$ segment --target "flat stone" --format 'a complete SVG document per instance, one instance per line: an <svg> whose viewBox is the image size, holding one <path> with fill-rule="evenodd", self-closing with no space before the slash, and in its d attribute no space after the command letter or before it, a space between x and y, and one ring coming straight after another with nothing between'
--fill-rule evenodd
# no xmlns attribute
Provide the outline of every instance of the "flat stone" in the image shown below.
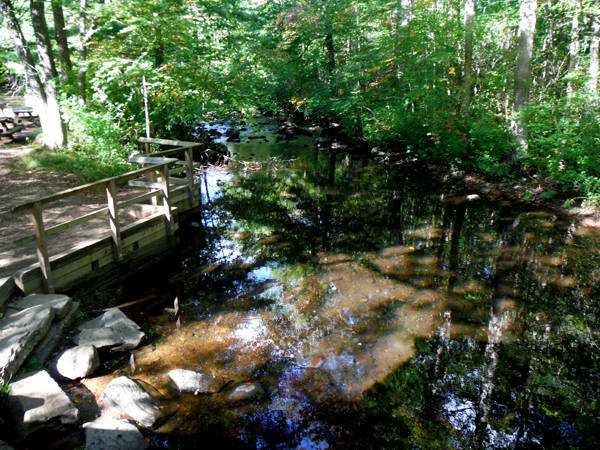
<svg viewBox="0 0 600 450"><path fill-rule="evenodd" d="M31 353L31 354L36 356L37 363L43 365L61 340L63 332L74 323L80 312L80 306L78 302L73 302L72 308L66 316L59 322L53 322L48 332L40 342L36 346Z"/></svg>
<svg viewBox="0 0 600 450"><path fill-rule="evenodd" d="M9 310L4 318L0 322L0 385L7 383L18 370L37 344L47 333L52 323L53 315L51 309L43 306L38 306L22 311Z"/></svg>
<svg viewBox="0 0 600 450"><path fill-rule="evenodd" d="M133 419L148 428L152 428L159 419L160 415L158 408L158 401L144 390L137 382L126 377L122 376L111 381L106 388L104 393L103 400L105 404L115 407L128 415Z"/></svg>
<svg viewBox="0 0 600 450"><path fill-rule="evenodd" d="M85 423L83 426L85 432L86 440L85 450L142 450L148 447L149 444L138 429L135 426L124 420L111 420L109 421L97 421Z"/></svg>
<svg viewBox="0 0 600 450"><path fill-rule="evenodd" d="M23 310L37 306L43 306L50 307L54 314L54 321L60 321L65 317L71 309L73 302L70 297L65 295L51 294L31 294L9 305L10 308L18 310Z"/></svg>
<svg viewBox="0 0 600 450"><path fill-rule="evenodd" d="M181 369L176 369L169 372L167 376L172 382L179 392L184 393L191 393L195 394L204 393L218 393L227 383L226 379L198 373L193 371Z"/></svg>
<svg viewBox="0 0 600 450"><path fill-rule="evenodd" d="M100 367L100 362L97 350L93 345L88 344L86 345L82 345L66 350L58 357L56 364L56 369L60 375L73 380L79 378L88 376Z"/></svg>
<svg viewBox="0 0 600 450"><path fill-rule="evenodd" d="M14 291L15 286L14 281L12 277L4 277L0 279L0 306L2 306L10 297Z"/></svg>
<svg viewBox="0 0 600 450"><path fill-rule="evenodd" d="M8 395L6 403L14 424L17 442L22 442L33 433L40 435L47 430L62 431L77 426L78 418L78 411L72 404L67 396L45 370L25 374L15 378L11 385L11 389Z"/></svg>
<svg viewBox="0 0 600 450"><path fill-rule="evenodd" d="M251 398L258 394L262 389L261 385L257 383L249 383L245 384L240 384L227 394L226 399L230 402L238 402L246 400Z"/></svg>
<svg viewBox="0 0 600 450"><path fill-rule="evenodd" d="M82 331L74 338L74 342L80 345L93 344L96 348L113 347L110 351L117 351L135 348L139 345L145 335L137 324L131 320L117 308L113 308L102 315L78 327Z"/></svg>

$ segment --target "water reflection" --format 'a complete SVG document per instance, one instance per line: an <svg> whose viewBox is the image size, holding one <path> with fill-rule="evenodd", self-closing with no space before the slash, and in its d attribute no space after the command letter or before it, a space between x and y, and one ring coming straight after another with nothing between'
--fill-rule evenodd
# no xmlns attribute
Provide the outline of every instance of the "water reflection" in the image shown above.
<svg viewBox="0 0 600 450"><path fill-rule="evenodd" d="M598 424L598 355L597 236L554 214L498 204L473 195L457 195L401 169L304 147L310 139L277 143L274 134L249 125L249 135L266 135L262 145L240 133L240 144L229 144L239 163L252 155L253 171L243 164L203 174L203 222L208 243L194 264L185 262L180 330L175 327L173 317L159 316L148 320L162 327L160 345L140 351L136 358L139 374L158 387L165 387L164 372L179 367L227 378L234 384L258 380L264 387L260 398L241 405L227 405L218 394L202 400L179 396L180 411L158 433L178 433L200 440L217 433L226 448L432 448L449 448L541 446L548 442L592 447L597 442L588 431ZM288 160L284 165L272 161L278 155Z"/></svg>

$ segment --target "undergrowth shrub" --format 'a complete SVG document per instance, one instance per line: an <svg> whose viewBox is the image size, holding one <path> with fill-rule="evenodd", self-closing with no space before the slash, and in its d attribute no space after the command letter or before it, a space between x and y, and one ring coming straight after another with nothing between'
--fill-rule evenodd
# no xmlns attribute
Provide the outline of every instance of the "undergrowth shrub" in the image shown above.
<svg viewBox="0 0 600 450"><path fill-rule="evenodd" d="M92 106L81 105L75 97L66 97L62 98L61 104L63 115L69 130L69 141L67 150L62 155L73 161L73 169L77 171L81 169L75 161L81 159L87 162L80 162L84 166L91 166L96 165L107 176L109 176L129 170L126 164L128 157L136 147L134 143L129 141L112 111L96 109Z"/></svg>

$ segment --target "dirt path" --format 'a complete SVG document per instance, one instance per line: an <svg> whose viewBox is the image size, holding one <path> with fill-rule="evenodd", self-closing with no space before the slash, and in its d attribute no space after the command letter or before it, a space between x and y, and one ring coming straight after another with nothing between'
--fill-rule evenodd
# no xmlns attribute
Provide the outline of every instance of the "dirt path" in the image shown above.
<svg viewBox="0 0 600 450"><path fill-rule="evenodd" d="M23 164L17 164L18 159L27 152L35 151L36 146L33 142L40 128L35 121L27 121L24 129L14 135L15 139L2 138L0 152L0 277L11 276L14 272L37 262L35 243L31 243L18 247L13 243L14 240L33 233L33 226L28 212L23 212L14 214L10 212L15 206L80 185L82 181L74 174L59 174L36 168L23 168ZM75 218L106 206L106 193L100 190L93 190L81 195L73 196L43 208L44 224L46 228ZM78 243L99 238L109 232L108 217L102 217L49 237L47 242L50 255L55 255L71 248ZM24 97L0 97L0 103L8 103L9 107L4 109L4 114L8 116L13 115L10 106L25 105ZM120 188L117 193L119 201L140 194L139 190ZM122 225L133 222L134 218L120 213L120 220Z"/></svg>

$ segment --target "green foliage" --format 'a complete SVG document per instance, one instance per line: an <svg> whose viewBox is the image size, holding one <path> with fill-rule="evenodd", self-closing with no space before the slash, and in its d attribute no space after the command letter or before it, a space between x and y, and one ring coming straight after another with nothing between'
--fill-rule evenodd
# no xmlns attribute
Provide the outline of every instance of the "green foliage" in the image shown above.
<svg viewBox="0 0 600 450"><path fill-rule="evenodd" d="M29 357L21 367L18 372L20 374L32 372L37 371L43 369L42 365L38 364L37 359L37 355L32 355L34 356Z"/></svg>
<svg viewBox="0 0 600 450"><path fill-rule="evenodd" d="M9 393L11 389L11 385L12 384L8 383L6 384L0 385L0 405L2 405L5 403Z"/></svg>
<svg viewBox="0 0 600 450"><path fill-rule="evenodd" d="M71 133L69 147L65 153L71 155L73 160L81 158L87 159L91 165L105 166L106 175L120 173L126 170L125 162L135 148L127 139L119 123L114 111L107 109L102 110L89 105L81 105L76 98L64 96L61 105L64 112L64 117ZM77 174L80 170L74 170Z"/></svg>

